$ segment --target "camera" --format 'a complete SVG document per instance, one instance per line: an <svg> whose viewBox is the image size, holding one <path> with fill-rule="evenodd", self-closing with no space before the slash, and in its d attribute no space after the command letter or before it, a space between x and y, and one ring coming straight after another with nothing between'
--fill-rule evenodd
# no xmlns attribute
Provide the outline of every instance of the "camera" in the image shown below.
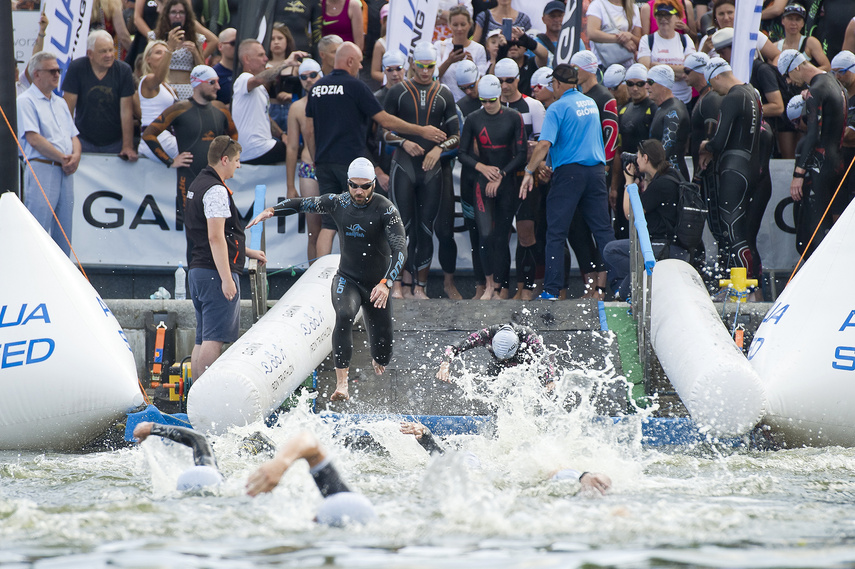
<svg viewBox="0 0 855 569"><path fill-rule="evenodd" d="M629 152L622 152L620 156L621 161L625 173L632 176L638 176L638 171L637 154ZM634 165L633 171L630 171L629 166Z"/></svg>
<svg viewBox="0 0 855 569"><path fill-rule="evenodd" d="M714 26L710 26L712 27L707 28L706 33L707 36L711 38L713 35L717 30L718 29Z"/></svg>

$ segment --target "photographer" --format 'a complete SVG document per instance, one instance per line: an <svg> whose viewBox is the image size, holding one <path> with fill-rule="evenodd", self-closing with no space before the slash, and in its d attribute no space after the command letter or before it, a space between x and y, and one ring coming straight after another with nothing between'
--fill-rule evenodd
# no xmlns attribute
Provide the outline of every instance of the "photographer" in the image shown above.
<svg viewBox="0 0 855 569"><path fill-rule="evenodd" d="M687 260L688 256L685 250L674 244L675 238L674 230L677 224L678 212L679 185L682 180L680 173L672 168L665 155L665 151L661 143L654 138L638 142L638 151L635 156L630 153L622 153L621 158L625 168L626 191L624 192L623 207L625 215L629 218L631 209L629 191L634 186L639 187L641 179L646 179L640 197L646 220L651 243L657 259L676 258ZM603 257L609 269L610 282L617 297L626 298L630 291L630 243L628 239L613 241L605 246Z"/></svg>

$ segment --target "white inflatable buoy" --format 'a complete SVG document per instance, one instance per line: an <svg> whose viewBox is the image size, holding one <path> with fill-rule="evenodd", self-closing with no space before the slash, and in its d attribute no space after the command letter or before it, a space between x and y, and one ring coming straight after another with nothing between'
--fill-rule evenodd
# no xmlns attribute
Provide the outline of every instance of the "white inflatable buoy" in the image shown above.
<svg viewBox="0 0 855 569"><path fill-rule="evenodd" d="M0 252L0 264L4 267L0 281L0 450L18 449L37 450L74 450L82 447L143 401L132 352L122 329L116 319L95 290L12 192L0 195L0 234L5 245Z"/></svg>
<svg viewBox="0 0 855 569"><path fill-rule="evenodd" d="M192 385L188 394L187 414L193 427L198 430L219 434L223 433L233 426L241 426L265 419L273 411L304 381L332 350L332 333L335 321L335 314L331 301L331 289L332 279L338 268L340 255L327 255L317 260L270 310L242 336Z"/></svg>
<svg viewBox="0 0 855 569"><path fill-rule="evenodd" d="M855 303L849 296L855 275L855 209L850 205L815 251L787 286L766 315L751 344L748 357L764 384L769 401L767 414L764 421L789 446L799 445L822 446L828 445L855 446L855 413L852 406L855 401Z"/></svg>
<svg viewBox="0 0 855 569"><path fill-rule="evenodd" d="M670 259L655 263L652 281L651 341L661 365L693 419L700 428L717 437L729 437L741 435L751 430L763 416L765 396L760 379L727 331L697 271L689 264L679 260Z"/></svg>

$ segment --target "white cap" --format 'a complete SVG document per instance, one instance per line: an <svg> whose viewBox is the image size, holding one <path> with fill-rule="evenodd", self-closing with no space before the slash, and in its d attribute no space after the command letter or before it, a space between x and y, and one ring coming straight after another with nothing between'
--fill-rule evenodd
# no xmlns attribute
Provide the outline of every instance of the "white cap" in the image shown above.
<svg viewBox="0 0 855 569"><path fill-rule="evenodd" d="M598 62L597 58L593 52L589 50L584 50L574 53L570 60L570 65L576 66L582 70L591 73L596 73L598 68Z"/></svg>
<svg viewBox="0 0 855 569"><path fill-rule="evenodd" d="M512 326L506 324L492 337L492 351L496 358L501 361L506 360L512 357L516 354L519 347L519 338Z"/></svg>
<svg viewBox="0 0 855 569"><path fill-rule="evenodd" d="M794 121L798 120L802 115L805 103L804 99L800 93L791 98L787 104L786 113L789 120Z"/></svg>
<svg viewBox="0 0 855 569"><path fill-rule="evenodd" d="M404 66L406 62L406 58L402 52L395 50L391 50L385 52L382 58L382 64L383 68L395 66Z"/></svg>
<svg viewBox="0 0 855 569"><path fill-rule="evenodd" d="M520 72L518 64L513 59L507 58L503 58L496 63L494 69L494 76L502 78L514 78L518 76Z"/></svg>
<svg viewBox="0 0 855 569"><path fill-rule="evenodd" d="M703 74L705 69L708 65L710 59L708 55L702 52L693 52L684 57L684 67L691 69L693 71Z"/></svg>
<svg viewBox="0 0 855 569"><path fill-rule="evenodd" d="M734 30L732 27L728 27L717 30L712 36L711 39L715 50L719 50L727 47L731 47L733 42Z"/></svg>
<svg viewBox="0 0 855 569"><path fill-rule="evenodd" d="M610 89L613 89L619 86L624 80L626 69L623 65L617 64L613 64L606 69L603 78L603 82L604 86Z"/></svg>
<svg viewBox="0 0 855 569"><path fill-rule="evenodd" d="M429 42L418 42L413 49L413 61L436 61L437 57L437 52L435 47Z"/></svg>
<svg viewBox="0 0 855 569"><path fill-rule="evenodd" d="M789 73L803 63L807 61L805 55L796 50L790 49L785 50L779 55L777 65L778 70L781 75L786 78Z"/></svg>
<svg viewBox="0 0 855 569"><path fill-rule="evenodd" d="M366 524L377 517L372 504L364 495L351 492L339 492L326 497L318 508L316 515L317 522L321 524L338 527L348 524Z"/></svg>
<svg viewBox="0 0 855 569"><path fill-rule="evenodd" d="M538 85L551 91L552 91L552 80L551 82L552 69L548 67L540 67L532 75L530 82L531 86Z"/></svg>
<svg viewBox="0 0 855 569"><path fill-rule="evenodd" d="M831 69L837 71L835 70L851 71L854 66L855 68L855 54L850 51L844 50L835 55L831 62Z"/></svg>
<svg viewBox="0 0 855 569"><path fill-rule="evenodd" d="M673 88L675 77L674 71L667 65L656 65L649 70L647 75L648 79L653 81L658 84L669 89Z"/></svg>
<svg viewBox="0 0 855 569"><path fill-rule="evenodd" d="M216 72L212 67L205 65L198 65L192 69L190 76L190 83L192 87L196 87L213 79L219 79L219 78Z"/></svg>
<svg viewBox="0 0 855 569"><path fill-rule="evenodd" d="M479 70L473 60L465 59L457 63L454 71L458 85L469 85L478 81L479 75Z"/></svg>
<svg viewBox="0 0 855 569"><path fill-rule="evenodd" d="M639 63L635 63L628 68L626 72L624 80L626 81L635 80L639 80L646 81L648 76L648 70L646 66Z"/></svg>
<svg viewBox="0 0 855 569"><path fill-rule="evenodd" d="M498 79L495 75L488 74L481 78L478 83L478 90L479 98L486 99L497 98L501 96L501 85Z"/></svg>
<svg viewBox="0 0 855 569"><path fill-rule="evenodd" d="M185 471L178 477L177 484L178 491L196 491L219 485L223 481L223 477L217 469L211 466L196 465Z"/></svg>
<svg viewBox="0 0 855 569"><path fill-rule="evenodd" d="M704 72L705 77L708 83L715 77L724 72L732 71L731 67L724 58L716 57L710 60Z"/></svg>
<svg viewBox="0 0 855 569"><path fill-rule="evenodd" d="M303 74L313 72L320 72L321 68L320 64L316 61L309 58L305 58L301 63L298 70L298 74Z"/></svg>
<svg viewBox="0 0 855 569"><path fill-rule="evenodd" d="M359 157L352 161L348 168L347 175L349 179L365 179L374 180L376 177L374 167L371 161L363 157Z"/></svg>
<svg viewBox="0 0 855 569"><path fill-rule="evenodd" d="M499 28L495 28L497 29L490 30L487 34L487 38L489 38L500 34L503 31Z"/></svg>

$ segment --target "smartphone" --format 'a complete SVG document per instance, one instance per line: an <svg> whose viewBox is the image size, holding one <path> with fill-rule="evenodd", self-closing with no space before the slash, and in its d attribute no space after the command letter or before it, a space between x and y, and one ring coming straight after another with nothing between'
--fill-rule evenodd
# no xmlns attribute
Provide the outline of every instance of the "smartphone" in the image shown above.
<svg viewBox="0 0 855 569"><path fill-rule="evenodd" d="M171 25L172 28L177 28L182 27L182 23L180 22L173 22Z"/></svg>
<svg viewBox="0 0 855 569"><path fill-rule="evenodd" d="M463 51L464 49L464 45L462 44L453 44L453 51Z"/></svg>
<svg viewBox="0 0 855 569"><path fill-rule="evenodd" d="M502 23L502 32L504 36L507 41L511 41L512 35L513 20L510 18L503 18Z"/></svg>

